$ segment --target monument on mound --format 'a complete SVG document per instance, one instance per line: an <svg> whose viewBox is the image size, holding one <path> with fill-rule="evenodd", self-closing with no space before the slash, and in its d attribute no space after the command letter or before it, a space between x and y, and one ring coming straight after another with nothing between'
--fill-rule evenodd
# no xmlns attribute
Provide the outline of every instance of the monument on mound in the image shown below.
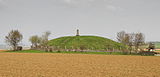
<svg viewBox="0 0 160 77"><path fill-rule="evenodd" d="M76 34L76 36L80 36L79 33L79 29L77 29Z"/></svg>

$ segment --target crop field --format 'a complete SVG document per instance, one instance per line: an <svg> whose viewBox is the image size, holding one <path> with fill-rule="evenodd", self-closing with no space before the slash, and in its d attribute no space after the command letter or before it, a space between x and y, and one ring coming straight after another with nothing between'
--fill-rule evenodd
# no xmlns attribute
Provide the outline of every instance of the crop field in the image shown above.
<svg viewBox="0 0 160 77"><path fill-rule="evenodd" d="M106 55L86 54L71 54L53 53L0 53L0 77L160 77L160 57L156 56L132 56L114 55Z"/></svg>

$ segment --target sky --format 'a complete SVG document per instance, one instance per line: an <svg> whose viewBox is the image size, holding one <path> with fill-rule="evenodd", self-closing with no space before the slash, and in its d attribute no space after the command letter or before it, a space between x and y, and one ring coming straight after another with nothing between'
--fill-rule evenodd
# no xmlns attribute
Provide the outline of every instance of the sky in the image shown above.
<svg viewBox="0 0 160 77"><path fill-rule="evenodd" d="M114 40L116 40L116 33L121 31L123 30L130 33L131 32L141 32L145 34L146 41L160 41L160 34L159 36L160 30L159 31L160 25L160 0L0 0L0 44L5 44L4 40L6 35L12 30L19 30L23 35L23 39L22 43L25 44L30 44L28 40L30 36L37 35L41 36L45 31L51 31L52 35L51 33L50 39L56 38L64 36L74 36L76 33L76 29L80 29L80 35L92 35L105 37Z"/></svg>

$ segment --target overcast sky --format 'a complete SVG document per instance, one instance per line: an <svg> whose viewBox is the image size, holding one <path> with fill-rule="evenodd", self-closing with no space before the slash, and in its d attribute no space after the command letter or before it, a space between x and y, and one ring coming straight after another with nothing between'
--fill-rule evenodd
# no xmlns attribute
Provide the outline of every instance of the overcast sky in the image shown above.
<svg viewBox="0 0 160 77"><path fill-rule="evenodd" d="M23 43L25 44L29 44L28 42L28 38L33 35L41 35L44 31L49 31L53 32L49 39L64 36L75 35L75 33L76 29L80 29L80 34L83 35L94 35L101 36L115 40L116 38L116 33L123 30L127 32L141 32L145 34L147 42L148 41L160 41L160 0L0 0L0 44L4 44L4 39L5 35L7 35L10 30L18 29L23 35L24 36Z"/></svg>

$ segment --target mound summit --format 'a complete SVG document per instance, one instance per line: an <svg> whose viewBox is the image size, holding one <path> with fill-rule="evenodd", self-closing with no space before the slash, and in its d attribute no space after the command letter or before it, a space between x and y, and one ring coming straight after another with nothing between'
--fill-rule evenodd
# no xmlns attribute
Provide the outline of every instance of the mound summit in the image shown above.
<svg viewBox="0 0 160 77"><path fill-rule="evenodd" d="M124 49L126 46L120 43L114 41L107 38L96 36L64 36L66 37L55 38L57 39L50 40L48 44L50 45L48 46L53 46L59 49L63 49L66 50L70 49L85 50L94 50L98 51L97 50L105 51L114 50L112 49L117 50Z"/></svg>

